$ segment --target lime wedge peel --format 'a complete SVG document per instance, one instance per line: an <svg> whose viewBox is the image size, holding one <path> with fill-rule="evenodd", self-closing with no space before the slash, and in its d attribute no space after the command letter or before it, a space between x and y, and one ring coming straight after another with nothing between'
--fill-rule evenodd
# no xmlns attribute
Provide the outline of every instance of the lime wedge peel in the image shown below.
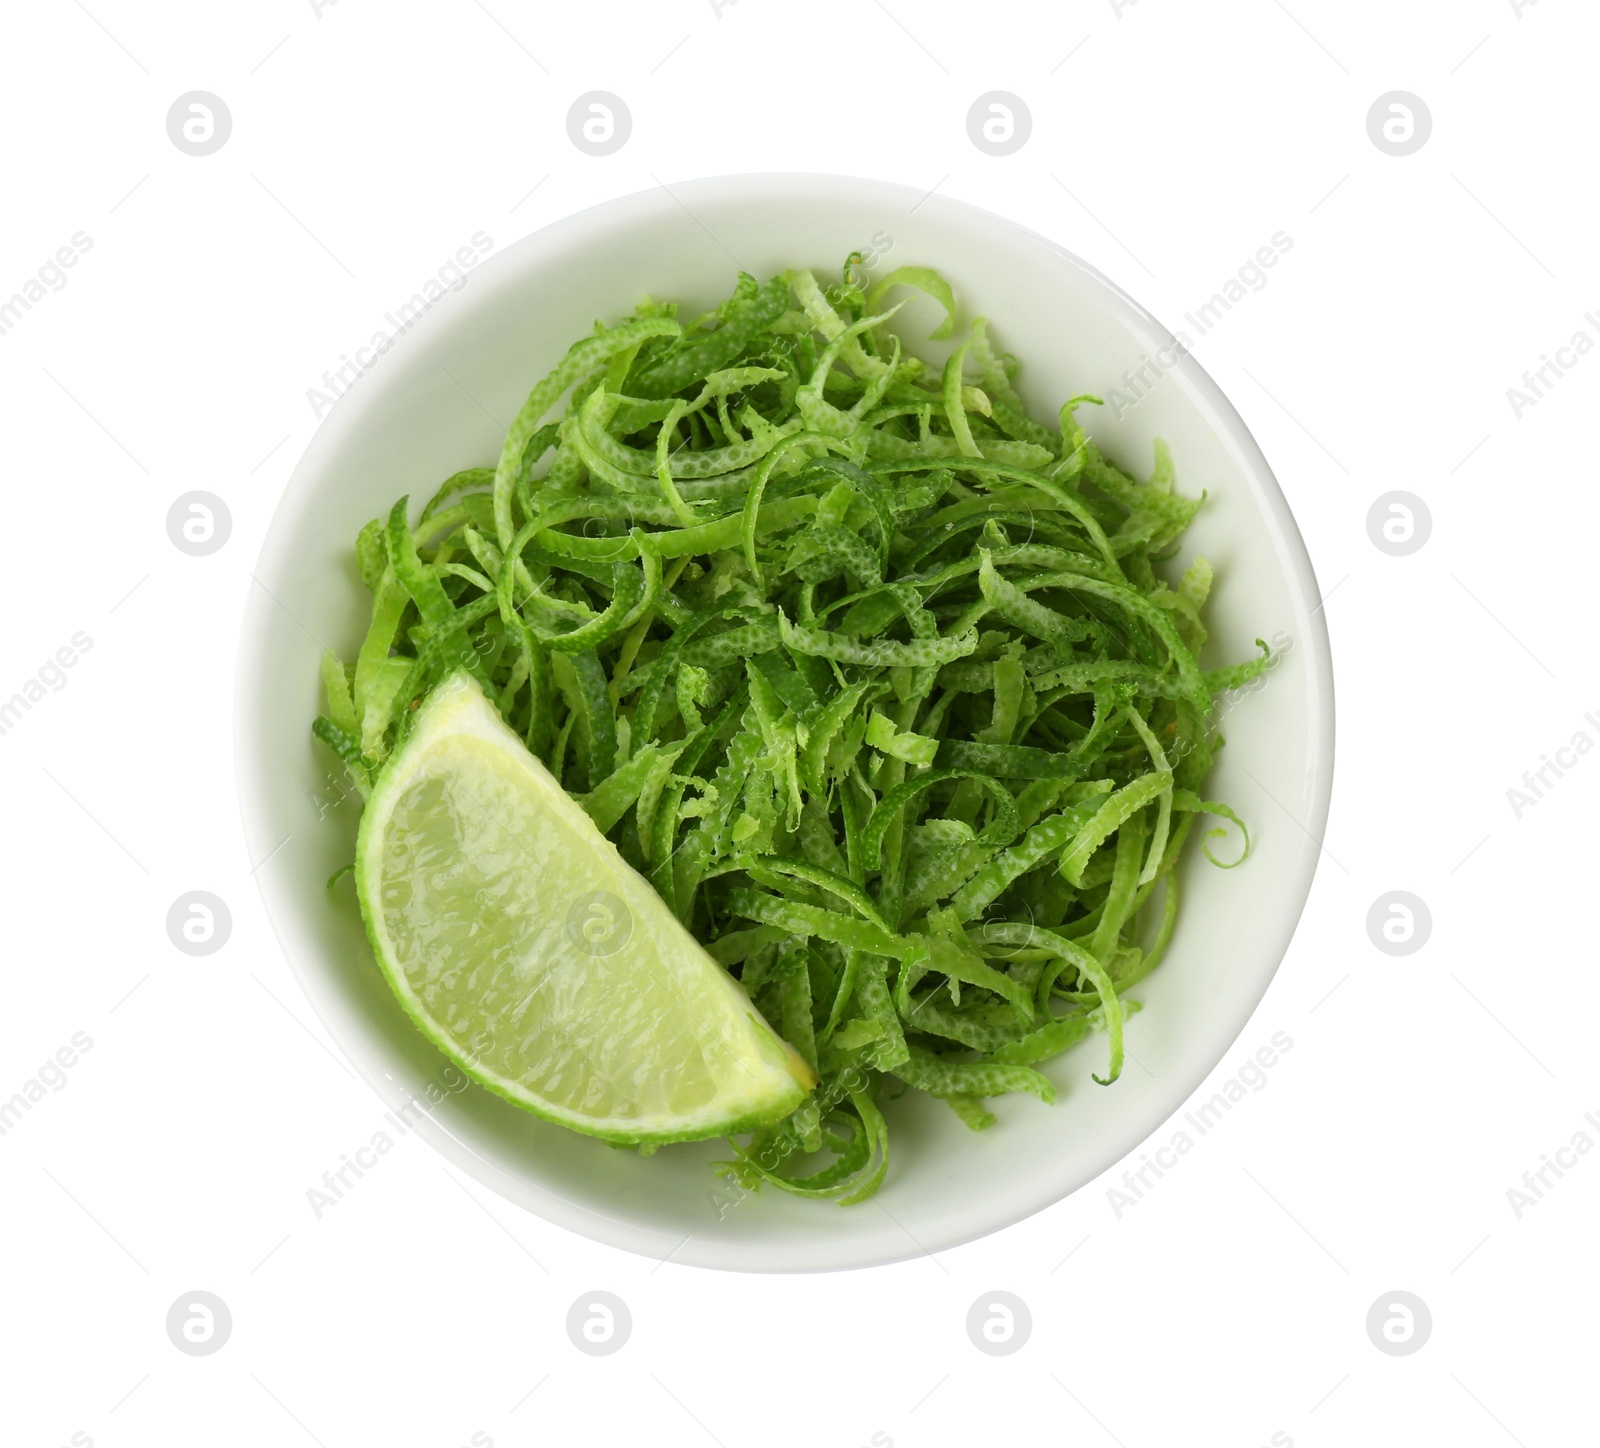
<svg viewBox="0 0 1600 1448"><path fill-rule="evenodd" d="M407 740L385 765L361 819L355 883L375 957L406 1012L429 1039L477 1081L518 1106L576 1131L620 1143L663 1143L721 1136L774 1123L795 1110L815 1081L806 1063L767 1024L738 983L708 954L502 719L475 681L462 672L440 685L419 708Z"/></svg>

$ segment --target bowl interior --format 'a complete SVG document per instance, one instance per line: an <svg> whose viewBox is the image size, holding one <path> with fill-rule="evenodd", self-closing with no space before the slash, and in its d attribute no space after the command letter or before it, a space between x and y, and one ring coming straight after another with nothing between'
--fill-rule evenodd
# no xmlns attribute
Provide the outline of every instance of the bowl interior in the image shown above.
<svg viewBox="0 0 1600 1448"><path fill-rule="evenodd" d="M844 1210L768 1192L749 1198L711 1173L717 1144L666 1148L647 1160L542 1123L459 1078L405 1018L374 966L348 882L329 891L326 879L351 858L359 805L308 728L320 705L318 662L324 646L351 660L364 632L367 599L352 558L356 532L408 491L417 507L455 469L495 461L505 429L531 386L596 319L617 320L643 295L678 299L688 317L726 296L740 267L760 277L803 263L827 281L853 249L868 252L876 275L911 261L936 266L953 282L963 316L988 315L997 344L1023 360L1019 388L1040 419L1076 392L1134 395L1124 380L1171 341L1169 333L1085 264L1032 233L964 204L881 183L822 177L740 177L690 183L621 199L561 222L494 257L428 313L331 411L295 472L269 530L248 606L238 677L238 773L251 859L269 857L256 876L287 957L327 1027L387 1103L472 1176L544 1217L612 1245L704 1266L799 1271L883 1263L956 1244L1013 1222L1077 1189L1133 1148L1175 1110L1232 1045L1282 959L1309 889L1332 781L1332 677L1313 573L1281 493L1243 424L1198 365L1181 356L1133 407L1086 408L1080 415L1110 456L1143 477L1155 437L1171 445L1181 491L1210 493L1179 561L1201 552L1216 566L1207 665L1252 657L1259 636L1281 657L1260 686L1227 707L1227 743L1206 793L1231 803L1249 821L1255 850L1241 869L1218 871L1190 851L1180 923L1167 962L1133 993L1146 1007L1129 1025L1130 1066L1112 1089L1089 1081L1103 1063L1103 1037L1046 1066L1060 1092L1053 1108L1026 1097L992 1102L1000 1121L974 1135L938 1102L910 1096L890 1106L894 1160L878 1202ZM938 317L921 299L901 312L902 332L917 347Z"/></svg>

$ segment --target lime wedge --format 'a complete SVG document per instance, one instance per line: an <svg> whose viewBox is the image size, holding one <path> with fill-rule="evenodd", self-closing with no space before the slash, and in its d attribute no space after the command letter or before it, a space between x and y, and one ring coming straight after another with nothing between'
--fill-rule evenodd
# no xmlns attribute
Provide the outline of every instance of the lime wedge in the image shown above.
<svg viewBox="0 0 1600 1448"><path fill-rule="evenodd" d="M410 735L387 764L363 813L358 839L356 877L361 908L378 963L406 1011L430 1040L482 1084L523 1108L574 1130L621 1143L697 1140L772 1123L797 1108L814 1080L804 1061L772 1031L738 983L704 950L500 716L470 675L458 674L440 686L418 710Z"/></svg>

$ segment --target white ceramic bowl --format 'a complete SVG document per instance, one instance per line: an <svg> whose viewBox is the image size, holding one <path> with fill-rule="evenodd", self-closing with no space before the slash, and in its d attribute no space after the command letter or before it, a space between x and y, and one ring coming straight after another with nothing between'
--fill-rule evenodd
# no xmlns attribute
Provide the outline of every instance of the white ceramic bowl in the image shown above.
<svg viewBox="0 0 1600 1448"><path fill-rule="evenodd" d="M1281 490L1241 419L1202 369L1185 357L1121 418L1090 407L1082 415L1107 453L1143 476L1157 436L1171 444L1181 490L1211 497L1183 544L1216 565L1208 664L1252 657L1256 638L1276 639L1282 658L1259 689L1235 704L1208 795L1231 802L1249 822L1256 847L1244 867L1222 872L1190 853L1180 925L1166 963L1133 993L1146 1007L1128 1026L1133 1063L1110 1089L1091 1083L1106 1046L1097 1038L1045 1067L1061 1089L1055 1106L1013 1096L993 1103L999 1122L974 1135L939 1102L912 1096L890 1106L893 1164L876 1201L846 1209L769 1192L743 1199L707 1168L726 1148L712 1143L669 1148L646 1160L543 1123L457 1077L406 1019L374 966L349 886L326 890L328 875L352 858L358 801L340 800L329 758L308 732L320 704L318 661L323 643L353 659L368 607L352 557L357 530L407 491L419 505L452 470L496 460L505 427L533 384L596 319L617 320L643 295L679 299L690 316L728 294L738 265L761 278L800 263L831 279L852 249L875 253L875 268L931 263L952 281L964 316L987 315L998 343L1024 360L1019 389L1041 419L1078 391L1106 395L1172 335L1097 272L1050 241L972 206L865 179L756 175L705 180L626 197L563 220L486 261L418 323L328 414L288 485L258 561L237 667L237 769L248 845L259 884L282 946L321 1020L389 1108L413 1098L420 1129L451 1162L513 1202L573 1231L639 1253L717 1268L789 1272L876 1265L949 1247L1007 1226L1065 1197L1133 1150L1175 1111L1232 1046L1284 956L1310 887L1330 796L1334 739L1331 663L1312 567ZM920 299L900 315L906 337L926 336L937 315Z"/></svg>

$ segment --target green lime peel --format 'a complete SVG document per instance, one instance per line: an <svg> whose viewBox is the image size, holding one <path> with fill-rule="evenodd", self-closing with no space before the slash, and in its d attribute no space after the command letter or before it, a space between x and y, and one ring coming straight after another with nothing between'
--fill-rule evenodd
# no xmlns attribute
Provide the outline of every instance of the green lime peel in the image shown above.
<svg viewBox="0 0 1600 1448"><path fill-rule="evenodd" d="M1098 1031L1109 1039L1105 1085L1121 1072L1129 990L1161 962L1179 910L1176 865L1199 815L1219 816L1247 834L1235 813L1199 793L1219 745L1212 698L1258 676L1269 657L1207 672L1199 664L1212 568L1195 558L1174 588L1157 574L1203 501L1179 496L1164 445L1145 483L1109 463L1076 419L1088 395L1067 400L1053 429L1032 419L1014 386L1015 360L995 350L979 318L937 372L909 352L891 326L893 293L921 290L945 309L935 340L954 333L956 298L937 272L903 266L864 292L851 257L841 282L825 290L805 269L739 285L714 311L680 323L675 305L645 301L627 321L578 341L518 412L496 463L449 477L412 525L408 498L361 531L356 558L374 600L369 632L352 667L324 659L327 711L313 726L365 794L423 698L454 670L468 668L519 735L820 1076L818 1090L784 1122L736 1141L720 1170L741 1185L855 1203L874 1193L888 1169L888 1128L879 1104L892 1081L942 1099L974 1130L994 1123L984 1099L1021 1091L1052 1102L1056 1085L1036 1067Z"/></svg>

